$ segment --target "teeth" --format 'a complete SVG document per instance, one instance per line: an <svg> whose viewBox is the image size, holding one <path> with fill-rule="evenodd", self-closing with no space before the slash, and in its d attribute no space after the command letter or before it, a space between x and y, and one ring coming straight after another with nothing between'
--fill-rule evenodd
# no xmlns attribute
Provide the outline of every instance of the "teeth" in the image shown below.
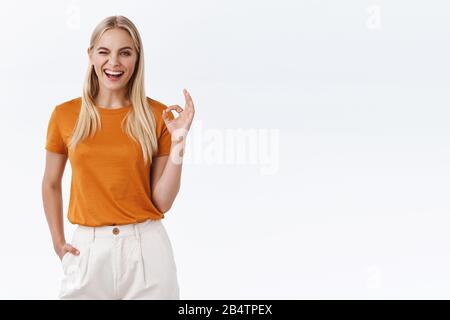
<svg viewBox="0 0 450 320"><path fill-rule="evenodd" d="M125 72L119 71L113 71L105 70L105 74L106 73L109 75L114 75L112 76L119 75L120 75L124 73Z"/></svg>

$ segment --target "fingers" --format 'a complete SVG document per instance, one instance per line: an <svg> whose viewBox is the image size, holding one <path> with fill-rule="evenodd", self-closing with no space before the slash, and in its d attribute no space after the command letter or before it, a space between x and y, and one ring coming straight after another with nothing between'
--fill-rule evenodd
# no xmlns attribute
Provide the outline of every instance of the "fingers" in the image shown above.
<svg viewBox="0 0 450 320"><path fill-rule="evenodd" d="M172 111L170 110L174 110L179 113L181 113L183 111L183 107L182 109L179 105L172 105L168 107L164 110L167 112Z"/></svg>
<svg viewBox="0 0 450 320"><path fill-rule="evenodd" d="M74 255L79 255L79 250L70 244L68 243L66 243L65 248L64 246L65 251L72 253Z"/></svg>
<svg viewBox="0 0 450 320"><path fill-rule="evenodd" d="M163 110L162 116L164 120L168 122L172 120L169 116L169 112L170 114L171 110L175 110L177 112L181 114L184 110L178 105L172 105ZM173 119L173 115L172 113L172 117Z"/></svg>
<svg viewBox="0 0 450 320"><path fill-rule="evenodd" d="M185 96L186 102L192 102L192 98L190 94L187 90L188 89L183 89L183 92Z"/></svg>
<svg viewBox="0 0 450 320"><path fill-rule="evenodd" d="M162 116L165 122L169 122L175 119L171 119L168 114L172 110L174 110L179 113L182 118L183 119L187 119L191 122L195 112L193 101L191 96L187 89L183 89L183 93L185 97L186 103L185 109L182 108L178 105L173 105L169 106L162 112ZM182 112L185 111L187 112Z"/></svg>
<svg viewBox="0 0 450 320"><path fill-rule="evenodd" d="M165 122L170 122L172 120L169 115L170 111L169 112L168 108L164 110L163 109L162 117ZM171 115L173 119L173 114L171 114Z"/></svg>
<svg viewBox="0 0 450 320"><path fill-rule="evenodd" d="M193 116L194 110L194 104L191 96L189 92L185 89L183 89L183 92L185 96L186 104L186 110L188 110L190 114L192 114Z"/></svg>

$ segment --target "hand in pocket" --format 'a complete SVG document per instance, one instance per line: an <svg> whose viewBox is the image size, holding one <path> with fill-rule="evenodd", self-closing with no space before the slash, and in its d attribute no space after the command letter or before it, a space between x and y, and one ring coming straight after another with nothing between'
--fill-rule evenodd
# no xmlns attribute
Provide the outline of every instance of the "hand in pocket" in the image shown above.
<svg viewBox="0 0 450 320"><path fill-rule="evenodd" d="M64 243L58 251L57 253L61 261L62 261L64 256L69 253L75 255L79 255L79 250L75 247L68 243Z"/></svg>

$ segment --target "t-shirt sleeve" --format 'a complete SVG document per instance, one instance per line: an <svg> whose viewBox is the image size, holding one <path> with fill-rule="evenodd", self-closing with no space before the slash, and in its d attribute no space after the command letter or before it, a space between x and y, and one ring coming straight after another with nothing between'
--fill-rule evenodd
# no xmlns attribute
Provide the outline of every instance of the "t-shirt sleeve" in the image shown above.
<svg viewBox="0 0 450 320"><path fill-rule="evenodd" d="M167 128L165 124L164 119L162 119L162 113L161 115L161 124L162 128L161 133L158 139L158 150L156 156L157 157L162 156L166 156L170 154L171 144L171 135ZM171 110L170 112L169 110L168 115L169 119L173 120L175 118Z"/></svg>
<svg viewBox="0 0 450 320"><path fill-rule="evenodd" d="M62 137L57 119L57 111L55 106L52 112L48 123L46 141L45 149L52 152L63 154L67 154L67 147Z"/></svg>

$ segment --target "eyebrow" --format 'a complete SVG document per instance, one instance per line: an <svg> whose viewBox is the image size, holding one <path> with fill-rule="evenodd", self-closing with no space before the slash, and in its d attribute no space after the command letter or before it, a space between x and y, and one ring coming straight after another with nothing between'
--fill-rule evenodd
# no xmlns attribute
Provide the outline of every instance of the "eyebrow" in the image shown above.
<svg viewBox="0 0 450 320"><path fill-rule="evenodd" d="M105 47L99 47L97 50L97 51L102 50L108 50L109 52L109 49ZM131 47L122 47L124 48L120 48L119 51L127 49L129 50L133 50L132 49Z"/></svg>

